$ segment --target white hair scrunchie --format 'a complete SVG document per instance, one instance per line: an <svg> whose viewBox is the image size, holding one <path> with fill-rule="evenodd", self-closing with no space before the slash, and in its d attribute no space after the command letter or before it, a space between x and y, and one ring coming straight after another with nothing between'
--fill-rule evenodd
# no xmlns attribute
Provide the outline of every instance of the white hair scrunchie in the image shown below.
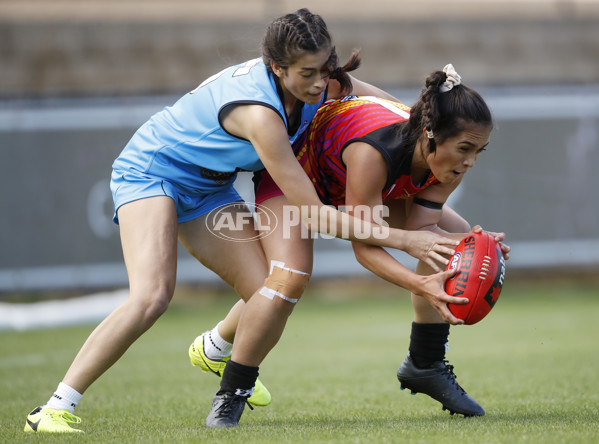
<svg viewBox="0 0 599 444"><path fill-rule="evenodd" d="M461 84L461 77L455 70L452 64L448 64L443 68L443 72L446 73L447 77L446 81L440 86L440 92L442 93L450 91L453 87Z"/></svg>

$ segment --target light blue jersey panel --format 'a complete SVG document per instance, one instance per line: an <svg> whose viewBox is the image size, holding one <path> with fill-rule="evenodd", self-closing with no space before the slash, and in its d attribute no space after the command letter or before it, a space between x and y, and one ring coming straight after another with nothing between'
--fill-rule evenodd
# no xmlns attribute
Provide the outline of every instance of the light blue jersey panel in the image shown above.
<svg viewBox="0 0 599 444"><path fill-rule="evenodd" d="M173 105L157 113L137 131L113 164L113 170L121 172L136 172L167 181L177 187L187 191L204 193L217 190L227 186L234 180L236 171L257 171L264 168L254 148L248 141L237 138L224 131L219 122L220 112L229 104L261 104L277 111L287 127L284 108L278 95L275 82L261 59L255 59L244 63L230 67L207 79L197 88L184 96ZM314 105L305 104L302 110L301 123L296 133L290 137L290 144L303 133L314 116L320 104Z"/></svg>

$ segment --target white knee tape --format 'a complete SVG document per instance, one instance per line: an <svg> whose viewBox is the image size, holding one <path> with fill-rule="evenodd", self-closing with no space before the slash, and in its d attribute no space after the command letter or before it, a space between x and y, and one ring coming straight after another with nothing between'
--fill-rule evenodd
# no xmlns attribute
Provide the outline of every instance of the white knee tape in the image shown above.
<svg viewBox="0 0 599 444"><path fill-rule="evenodd" d="M272 300L273 300L275 296L279 297L284 300L294 304L298 302L299 298L290 298L279 292L265 286L260 289L259 293L264 296Z"/></svg>
<svg viewBox="0 0 599 444"><path fill-rule="evenodd" d="M272 300L275 296L291 303L296 304L303 293L310 277L308 273L303 272L286 267L283 262L275 261L271 261L270 274L265 281L264 285L259 291L260 294Z"/></svg>

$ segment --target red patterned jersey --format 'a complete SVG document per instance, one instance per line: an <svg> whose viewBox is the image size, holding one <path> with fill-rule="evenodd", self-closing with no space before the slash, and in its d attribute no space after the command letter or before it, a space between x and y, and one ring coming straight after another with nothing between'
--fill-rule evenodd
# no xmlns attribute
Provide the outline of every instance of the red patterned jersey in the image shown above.
<svg viewBox="0 0 599 444"><path fill-rule="evenodd" d="M373 97L363 97L349 96L342 99L327 102L320 108L303 137L294 143L294 151L298 160L312 181L319 196L325 203L337 206L345 204L346 168L342 159L343 150L351 143L361 141L370 144L382 154L387 164L388 177L382 193L383 201L400 198L406 198L437 182L431 172L422 184L413 184L410 173L413 151L403 146L402 122L408 122L410 108L401 103Z"/></svg>

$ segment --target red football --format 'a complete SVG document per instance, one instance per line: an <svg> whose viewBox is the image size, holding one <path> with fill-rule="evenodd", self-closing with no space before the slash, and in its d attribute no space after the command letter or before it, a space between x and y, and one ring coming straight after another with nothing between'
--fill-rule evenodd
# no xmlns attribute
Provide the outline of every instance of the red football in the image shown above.
<svg viewBox="0 0 599 444"><path fill-rule="evenodd" d="M462 320L469 326L480 321L491 311L499 296L503 285L505 272L505 262L499 246L492 236L484 231L466 236L455 249L455 254L451 257L446 269L452 269L457 272L446 281L445 288L446 293L452 296L469 298L469 303L461 305L449 303L448 306L453 315Z"/></svg>

